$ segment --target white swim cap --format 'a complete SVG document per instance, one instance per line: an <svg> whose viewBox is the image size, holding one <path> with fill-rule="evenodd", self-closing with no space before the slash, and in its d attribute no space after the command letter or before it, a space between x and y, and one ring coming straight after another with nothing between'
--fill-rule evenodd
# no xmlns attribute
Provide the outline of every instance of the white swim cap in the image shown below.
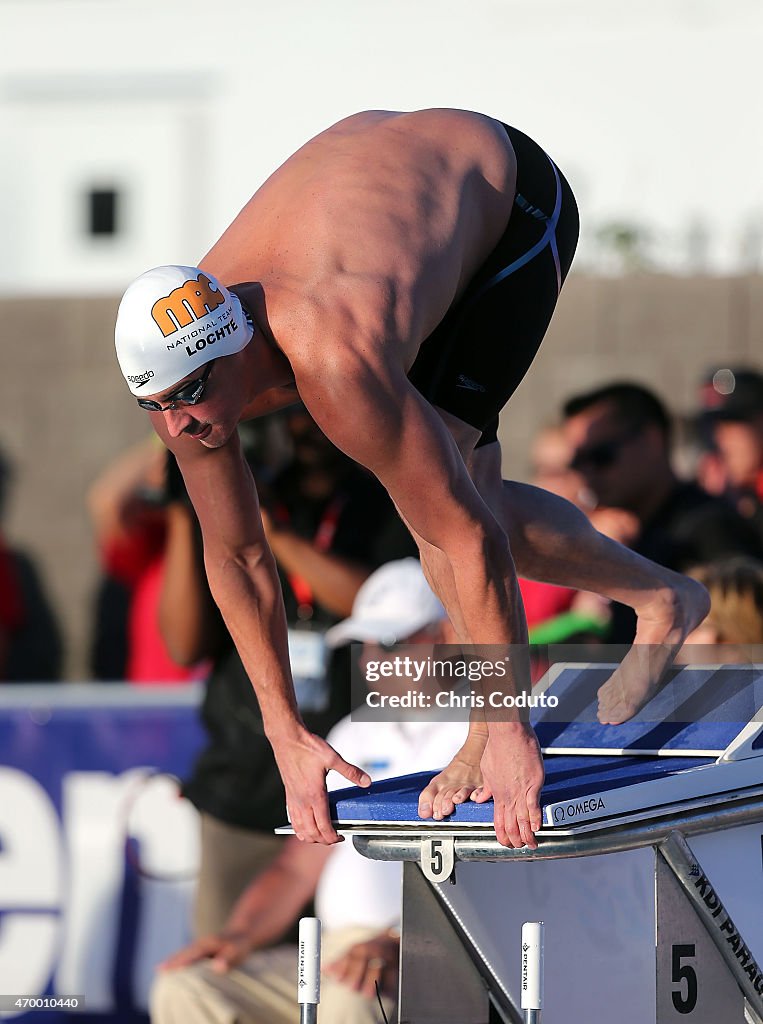
<svg viewBox="0 0 763 1024"><path fill-rule="evenodd" d="M227 289L212 275L195 267L168 265L148 270L129 285L121 301L116 321L115 338L117 357L123 374L133 395L154 394L174 385L191 372L216 358L233 354L243 349L253 337L253 326L245 315L238 297Z"/></svg>

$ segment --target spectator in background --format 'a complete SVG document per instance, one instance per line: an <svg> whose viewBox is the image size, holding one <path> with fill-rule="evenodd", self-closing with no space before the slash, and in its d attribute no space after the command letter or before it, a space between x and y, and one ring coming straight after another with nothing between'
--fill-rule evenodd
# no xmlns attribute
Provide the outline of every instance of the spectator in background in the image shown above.
<svg viewBox="0 0 763 1024"><path fill-rule="evenodd" d="M696 567L689 573L707 587L711 601L711 608L704 622L688 636L677 658L677 664L721 665L734 664L759 665L763 660L763 562L747 558L731 558Z"/></svg>
<svg viewBox="0 0 763 1024"><path fill-rule="evenodd" d="M691 645L735 645L740 646L763 645L763 562L748 558L738 557L718 561L693 569L689 574L707 587L711 602L710 612L701 625L688 636L685 643ZM738 660L725 651L720 660Z"/></svg>
<svg viewBox="0 0 763 1024"><path fill-rule="evenodd" d="M357 853L350 841L333 846L303 843L290 835L272 864L249 884L221 929L204 936L168 960L151 991L151 1024L298 1024L300 1012L294 994L297 960L297 945L284 944L272 949L263 949L281 938L313 897L322 926L321 1018L332 1024L377 1024L380 1018L374 987L378 983L387 1018L394 1020L399 956L400 864L371 862ZM327 634L331 643L343 644L353 639L364 641L363 657L384 660L393 656L380 646L392 635L401 643L434 646L445 639L442 607L431 591L416 560L408 557L383 566L369 577L357 593L350 618ZM463 723L442 723L410 713L400 722L354 722L345 717L329 734L329 742L339 744L376 780L436 768L448 762L463 742ZM388 678L373 686L398 693L400 680ZM420 686L438 692L437 680L426 678Z"/></svg>
<svg viewBox="0 0 763 1024"><path fill-rule="evenodd" d="M342 650L329 657L324 640L325 630L350 612L357 590L375 568L386 562L416 552L415 545L382 486L330 443L301 405L275 415L285 429L292 455L278 470L264 466L262 448L256 444L257 428L275 417L247 423L247 458L256 480L268 540L277 561L289 626L290 652L300 711L310 731L322 736L350 710L349 650ZM209 738L183 791L201 813L201 872L196 897L195 928L197 935L219 930L253 872L265 866L280 851L283 840L272 832L286 821L285 795L252 684L212 602L205 575L196 520L177 475L176 499L171 505L167 568L161 620L166 643L180 662L192 663L203 657L213 657L214 666L207 684L201 715Z"/></svg>
<svg viewBox="0 0 763 1024"><path fill-rule="evenodd" d="M8 544L0 531L0 682L44 682L59 681L61 673L62 649L60 631L35 564L26 553ZM11 466L4 454L0 451L0 524L4 522L7 493L12 474Z"/></svg>
<svg viewBox="0 0 763 1024"><path fill-rule="evenodd" d="M571 467L573 453L562 423L549 423L539 429L531 442L530 449L530 482L566 499L585 511L589 510L593 505L593 497L588 491L581 475Z"/></svg>
<svg viewBox="0 0 763 1024"><path fill-rule="evenodd" d="M700 413L697 419L698 431L708 450L700 461L699 475L701 482L712 493L724 495L731 500L742 517L752 523L763 543L763 374L748 367L719 369L705 379L700 390Z"/></svg>
<svg viewBox="0 0 763 1024"><path fill-rule="evenodd" d="M117 606L125 612L125 657L122 678L134 684L184 683L200 675L200 667L181 665L170 656L159 629L158 612L164 568L167 533L167 510L165 506L165 479L167 452L162 444L152 438L126 450L105 468L89 489L87 503L100 560L106 578L123 587L127 600ZM119 635L120 626L111 622L112 636ZM111 668L116 670L120 667L114 663Z"/></svg>
<svg viewBox="0 0 763 1024"><path fill-rule="evenodd" d="M25 610L20 586L12 554L7 547L2 534L0 534L0 682L9 679L6 673L9 655L14 636L21 629L25 620ZM0 522L4 520L5 499L10 472L7 462L0 453Z"/></svg>
<svg viewBox="0 0 763 1024"><path fill-rule="evenodd" d="M25 616L20 589L11 557L1 537L0 539L0 681L6 681L8 660L13 638L23 625Z"/></svg>
<svg viewBox="0 0 763 1024"><path fill-rule="evenodd" d="M530 644L544 644L588 642L602 636L606 631L609 619L608 604L599 596L520 577L519 581L528 627ZM530 482L570 501L587 514L591 514L592 498L581 475L570 467L573 454L562 424L548 424L540 429L532 441L530 450L531 470ZM542 656L534 658L533 674L535 680L548 664Z"/></svg>
<svg viewBox="0 0 763 1024"><path fill-rule="evenodd" d="M570 398L563 407L565 434L573 452L571 467L580 473L600 508L628 513L614 529L604 530L630 547L655 562L683 573L692 566L737 554L763 557L760 541L755 532L726 499L708 494L696 483L679 479L671 463L671 420L662 402L648 389L632 382L616 382ZM628 644L635 633L635 619L628 609L614 605L610 642Z"/></svg>
<svg viewBox="0 0 763 1024"><path fill-rule="evenodd" d="M582 478L569 467L571 456L568 442L561 428L555 425L547 425L540 430L532 441L530 452L531 468L530 483L562 496L580 507L583 487ZM532 628L570 610L577 591L570 588L519 578L519 584L531 639Z"/></svg>

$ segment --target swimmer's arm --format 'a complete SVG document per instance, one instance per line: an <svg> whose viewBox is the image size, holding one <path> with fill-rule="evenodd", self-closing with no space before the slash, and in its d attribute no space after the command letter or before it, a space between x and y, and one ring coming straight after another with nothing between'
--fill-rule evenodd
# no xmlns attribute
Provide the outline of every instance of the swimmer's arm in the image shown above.
<svg viewBox="0 0 763 1024"><path fill-rule="evenodd" d="M329 843L340 841L330 822L324 775L332 768L356 785L369 785L368 775L344 761L326 742L307 731L298 712L289 662L286 617L276 565L263 531L255 485L236 432L224 446L209 450L188 436L169 437L161 414L150 414L158 434L175 455L202 530L205 565L210 589L257 693L265 728L285 785L292 824L300 838Z"/></svg>
<svg viewBox="0 0 763 1024"><path fill-rule="evenodd" d="M261 523L257 493L251 473L242 455L237 433L221 448L210 450L187 437L172 438L165 431L162 418L157 414L153 422L158 433L175 455L202 530L205 567L211 591L260 697L266 730L273 720L299 719L289 667L286 618L275 566Z"/></svg>

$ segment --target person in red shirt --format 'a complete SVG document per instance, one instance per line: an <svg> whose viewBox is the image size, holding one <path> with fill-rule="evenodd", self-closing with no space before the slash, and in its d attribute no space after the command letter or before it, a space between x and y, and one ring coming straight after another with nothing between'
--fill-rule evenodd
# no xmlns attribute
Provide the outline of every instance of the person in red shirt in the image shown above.
<svg viewBox="0 0 763 1024"><path fill-rule="evenodd" d="M167 455L165 447L152 439L125 452L106 468L92 486L88 495L88 506L95 531L100 560L104 571L128 590L129 598L126 627L127 651L124 678L134 684L162 684L185 683L200 676L200 666L185 667L172 659L160 632L158 617L164 567L167 532L167 513L164 503L164 478Z"/></svg>
<svg viewBox="0 0 763 1024"><path fill-rule="evenodd" d="M565 587L519 577L519 581L531 644L570 643L591 639L602 634L608 620L608 603L597 595ZM531 445L531 483L570 501L592 519L593 497L587 489L583 477L570 467L573 451L560 424L549 424L538 431ZM547 663L544 657L536 650L533 676L536 681ZM613 535L606 523L595 523L597 529L609 536Z"/></svg>

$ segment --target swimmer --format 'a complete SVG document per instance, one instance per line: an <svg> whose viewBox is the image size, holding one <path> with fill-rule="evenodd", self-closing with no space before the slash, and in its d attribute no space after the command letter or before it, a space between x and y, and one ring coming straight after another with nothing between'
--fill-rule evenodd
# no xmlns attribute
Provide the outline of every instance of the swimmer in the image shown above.
<svg viewBox="0 0 763 1024"><path fill-rule="evenodd" d="M209 584L247 669L256 682L265 727L283 778L293 829L303 840L339 842L329 817L325 773L334 768L354 784L368 785L368 777L304 727L297 709L288 660L285 619L275 567L261 524L255 487L240 450L236 429L239 422L300 400L333 444L378 476L416 539L425 573L464 644L525 645L527 632L516 574L604 594L637 609L643 642L667 645L658 669L634 660L619 680L620 701L608 701L613 722L634 713L685 637L706 613L703 587L641 558L595 531L582 513L564 500L531 486L502 481L497 426L500 411L526 373L547 329L576 247L579 215L571 188L553 160L526 134L482 114L452 108L405 112L370 111L349 116L306 143L262 185L196 267L168 266L148 271L129 286L120 305L116 328L117 356L129 387L178 461L201 525ZM429 819L467 798L493 799L496 836L503 845L536 847L544 767L535 734L527 721L472 719L461 753L420 795L419 815ZM529 690L529 666L519 657L508 693Z"/></svg>

